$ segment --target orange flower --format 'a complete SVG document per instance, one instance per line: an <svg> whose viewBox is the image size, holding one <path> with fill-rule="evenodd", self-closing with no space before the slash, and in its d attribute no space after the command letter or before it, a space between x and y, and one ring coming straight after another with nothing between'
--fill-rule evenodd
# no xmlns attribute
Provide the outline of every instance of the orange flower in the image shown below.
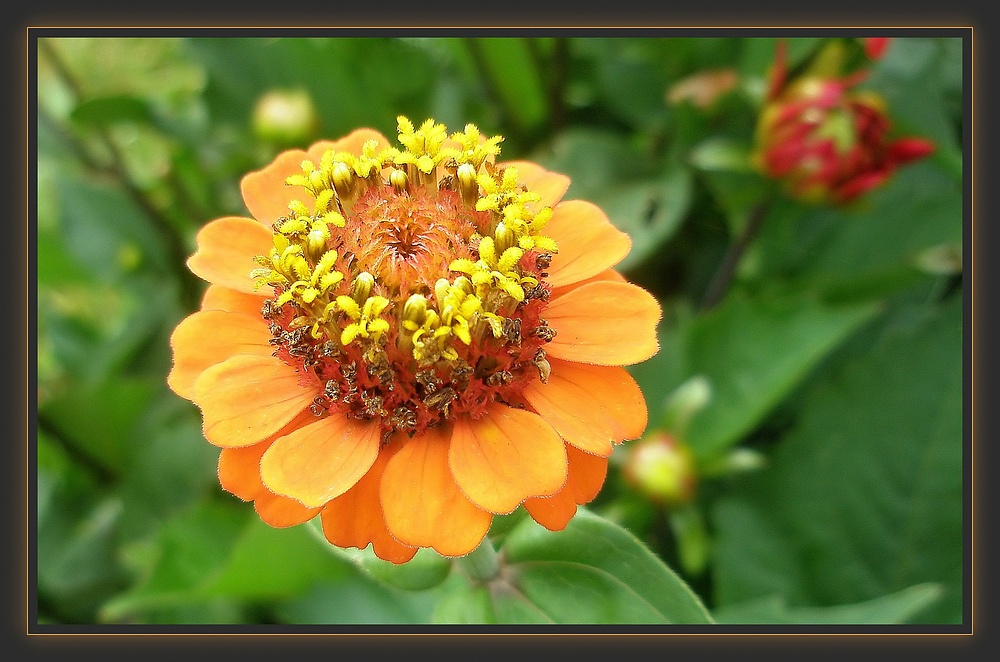
<svg viewBox="0 0 1000 662"><path fill-rule="evenodd" d="M242 196L253 218L228 217L209 222L198 235L198 250L187 262L193 272L210 283L200 309L180 323L173 334L174 366L167 380L173 390L202 408L205 438L221 448L219 476L222 487L254 505L262 520L275 527L292 526L320 515L325 536L336 546L372 548L383 559L402 564L423 546L450 557L468 554L481 543L495 514L512 512L521 504L542 525L557 531L601 489L614 443L641 436L648 417L641 391L622 366L645 360L657 351L658 302L613 270L632 243L590 202L560 201L570 180L529 162L495 163L501 137L485 139L472 124L449 137L444 126L429 120L417 128L400 116L398 150L377 132L362 128L339 140L281 154L269 166L242 179Z"/></svg>

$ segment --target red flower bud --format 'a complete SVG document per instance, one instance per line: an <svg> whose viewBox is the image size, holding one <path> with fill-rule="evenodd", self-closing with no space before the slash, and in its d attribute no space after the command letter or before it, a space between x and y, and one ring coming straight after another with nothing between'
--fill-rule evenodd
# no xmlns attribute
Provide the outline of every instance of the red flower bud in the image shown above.
<svg viewBox="0 0 1000 662"><path fill-rule="evenodd" d="M884 111L884 103L872 94L851 89L866 76L866 72L858 72L847 79L834 80L810 77L797 80L782 89L774 89L759 119L755 160L759 169L767 176L781 181L790 195L807 202L840 204L848 202L884 183L898 167L929 155L934 150L933 143L917 138L886 139L892 125ZM780 52L775 68L776 80L783 78L785 64Z"/></svg>

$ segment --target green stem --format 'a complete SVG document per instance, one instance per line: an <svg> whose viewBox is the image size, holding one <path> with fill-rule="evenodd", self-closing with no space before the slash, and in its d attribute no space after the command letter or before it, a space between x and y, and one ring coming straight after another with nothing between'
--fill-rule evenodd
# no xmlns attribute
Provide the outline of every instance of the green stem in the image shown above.
<svg viewBox="0 0 1000 662"><path fill-rule="evenodd" d="M456 563L459 568L471 581L484 583L493 580L499 575L500 567L500 557L488 538L484 538L480 545L468 555L456 559Z"/></svg>
<svg viewBox="0 0 1000 662"><path fill-rule="evenodd" d="M752 211L750 217L738 238L731 244L710 283L700 307L701 313L709 310L719 303L728 289L734 277L740 259L753 240L760 229L771 205L772 199L766 198L757 204Z"/></svg>

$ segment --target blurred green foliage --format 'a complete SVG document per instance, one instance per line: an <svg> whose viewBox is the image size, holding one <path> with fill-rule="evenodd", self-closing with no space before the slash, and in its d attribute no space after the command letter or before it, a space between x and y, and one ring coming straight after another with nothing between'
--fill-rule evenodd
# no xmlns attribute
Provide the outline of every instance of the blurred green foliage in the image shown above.
<svg viewBox="0 0 1000 662"><path fill-rule="evenodd" d="M808 207L782 198L746 162L776 43L765 38L195 38L41 38L38 42L38 255L37 607L39 623L442 623L477 622L961 623L963 619L963 425L962 39L895 39L864 85L884 98L898 133L932 139L938 151L848 208ZM490 536L517 578L514 586L470 582L461 565L424 550L407 566L391 567L365 551L333 549L313 523L274 530L216 483L217 450L202 438L199 410L166 389L170 331L197 306L203 285L184 268L198 229L217 216L246 214L238 191L241 176L268 163L281 150L367 126L393 137L397 114L505 135L504 158L533 160L573 178L567 197L593 200L634 242L621 269L662 301L661 352L633 370L650 408L650 430L684 420L666 431L690 448L698 468L696 500L681 509L646 501L622 476L630 445L616 449L603 493L561 533L547 532L519 511L496 520ZM290 133L254 125L255 107L269 92L309 99L317 119ZM759 233L743 254L719 304L702 305L725 253L766 198ZM690 75L719 70L736 74L707 106L671 95ZM708 402L679 418L663 414L672 393L695 376L707 384ZM809 59L828 39L789 39L792 67Z"/></svg>

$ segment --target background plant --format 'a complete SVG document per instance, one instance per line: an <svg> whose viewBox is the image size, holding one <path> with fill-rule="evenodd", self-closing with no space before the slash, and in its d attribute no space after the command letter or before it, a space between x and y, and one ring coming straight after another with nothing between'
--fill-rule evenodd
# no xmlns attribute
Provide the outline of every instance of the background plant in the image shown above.
<svg viewBox="0 0 1000 662"><path fill-rule="evenodd" d="M847 206L807 205L787 198L749 165L755 129L776 47L771 38L242 39L42 38L38 40L38 343L37 546L38 618L41 623L378 623L481 622L959 623L962 619L963 408L962 39L895 38L861 86L883 97L896 132L934 141L934 155L899 170L885 185ZM650 407L650 438L671 440L657 485L629 471L638 441L617 448L602 495L561 534L549 534L521 515L498 518L490 536L516 581L479 583L476 568L423 552L401 569L329 547L310 525L271 530L216 483L216 450L202 439L198 410L166 389L170 331L198 302L202 286L183 266L199 227L215 217L243 213L238 181L282 150L368 126L392 136L398 114L505 135L504 157L531 159L573 178L567 197L592 200L634 240L622 269L664 304L660 354L633 369ZM790 67L805 67L832 44L863 59L858 39L787 39ZM663 492L670 480L686 481L687 489ZM744 236L731 272L722 267Z"/></svg>

